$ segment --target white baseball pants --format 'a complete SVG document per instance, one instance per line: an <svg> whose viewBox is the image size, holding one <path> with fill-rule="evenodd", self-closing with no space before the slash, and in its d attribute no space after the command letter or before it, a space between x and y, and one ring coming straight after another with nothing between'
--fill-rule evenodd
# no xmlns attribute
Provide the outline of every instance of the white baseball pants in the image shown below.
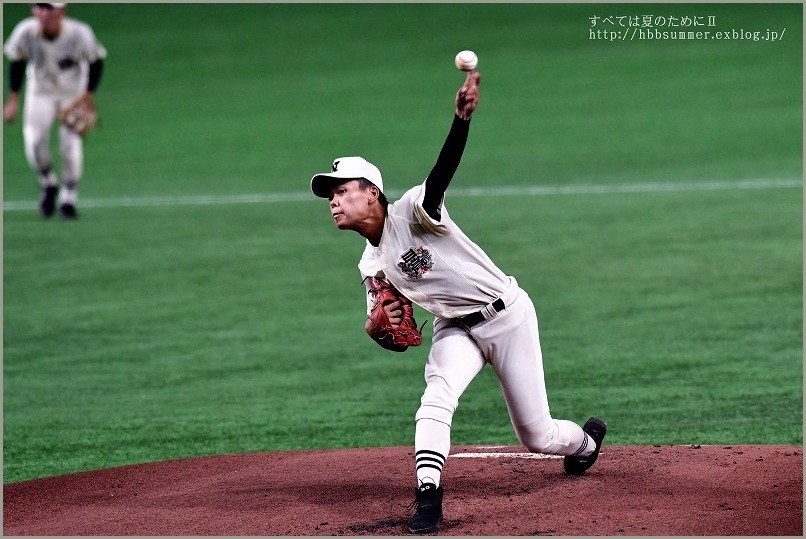
<svg viewBox="0 0 806 539"><path fill-rule="evenodd" d="M42 172L53 168L53 161L49 145L52 126L57 120L57 115L60 110L73 102L80 95L66 96L56 96L27 91L24 107L23 134L26 159L31 169L41 177ZM83 175L83 141L81 136L59 124L59 150L61 161L61 173L63 185L74 191L77 187Z"/></svg>
<svg viewBox="0 0 806 539"><path fill-rule="evenodd" d="M426 387L416 417L415 450L431 448L417 446L418 442L438 446L440 453L446 456L450 445L449 428L460 397L473 379L488 362L493 368L498 378L514 429L521 443L531 452L559 455L572 455L580 449L586 435L579 425L570 421L553 419L550 414L544 378L537 317L533 302L512 277L510 285L502 297L506 308L498 313L488 309L490 318L469 329L455 321L439 318L435 319L433 343L425 369ZM435 430L433 423L421 419L431 419L449 427Z"/></svg>

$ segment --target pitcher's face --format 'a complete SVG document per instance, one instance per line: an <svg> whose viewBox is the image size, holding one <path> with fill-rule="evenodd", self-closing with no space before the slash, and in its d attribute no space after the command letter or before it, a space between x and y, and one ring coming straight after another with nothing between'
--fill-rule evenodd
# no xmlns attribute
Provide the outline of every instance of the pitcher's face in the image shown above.
<svg viewBox="0 0 806 539"><path fill-rule="evenodd" d="M370 203L373 197L369 189L362 189L358 180L349 180L333 187L331 194L328 198L332 217L336 225L341 229L355 229L356 225L365 221L370 214Z"/></svg>

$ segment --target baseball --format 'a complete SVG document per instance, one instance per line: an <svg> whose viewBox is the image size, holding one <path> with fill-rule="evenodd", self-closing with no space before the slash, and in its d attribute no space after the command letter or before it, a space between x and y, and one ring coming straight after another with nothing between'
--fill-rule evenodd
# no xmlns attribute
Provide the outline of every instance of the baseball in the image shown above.
<svg viewBox="0 0 806 539"><path fill-rule="evenodd" d="M455 64L458 69L462 71L470 71L474 70L477 66L478 62L478 57L473 51L469 50L463 50L456 55L455 60Z"/></svg>

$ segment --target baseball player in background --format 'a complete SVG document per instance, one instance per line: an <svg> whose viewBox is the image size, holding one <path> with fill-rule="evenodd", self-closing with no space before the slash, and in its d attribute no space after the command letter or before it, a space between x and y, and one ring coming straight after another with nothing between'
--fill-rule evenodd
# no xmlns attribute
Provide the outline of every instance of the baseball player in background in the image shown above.
<svg viewBox="0 0 806 539"><path fill-rule="evenodd" d="M19 93L26 78L23 120L23 135L27 163L38 176L41 191L39 210L43 217L50 217L55 211L58 196L60 214L65 218L71 219L79 216L76 209L78 189L83 173L83 140L81 134L61 124L59 130L59 148L61 160L61 185L55 171L49 143L51 130L60 113L78 101L91 102L101 79L106 51L96 38L90 26L83 22L65 16L67 7L65 3L37 3L32 5L32 16L16 25L4 46L4 52L10 62L9 73L9 95L3 110L4 121L11 123L16 120L19 103Z"/></svg>
<svg viewBox="0 0 806 539"><path fill-rule="evenodd" d="M415 419L415 511L408 523L412 533L435 533L443 519L441 475L450 449L450 429L460 396L485 365L490 364L497 375L517 438L531 452L564 456L564 468L567 474L581 475L596 462L607 429L604 421L591 417L583 426L551 417L545 386L537 318L533 302L513 277L501 271L481 248L470 240L449 216L444 199L465 148L471 119L479 99L480 72L471 70L456 95L453 123L435 164L423 183L413 187L394 203L387 203L380 171L361 157L344 157L334 160L331 171L312 176L311 189L316 196L328 199L331 216L339 229L356 231L366 239L366 246L358 266L363 280L386 279L407 298L434 315L434 334L425 369L426 386ZM383 306L390 320L401 320L400 302Z"/></svg>

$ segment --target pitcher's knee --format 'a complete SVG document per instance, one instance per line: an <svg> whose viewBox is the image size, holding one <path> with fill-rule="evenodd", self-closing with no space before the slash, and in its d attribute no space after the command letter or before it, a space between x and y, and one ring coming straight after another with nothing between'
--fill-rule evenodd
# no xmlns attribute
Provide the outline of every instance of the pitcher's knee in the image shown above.
<svg viewBox="0 0 806 539"><path fill-rule="evenodd" d="M533 436L529 437L525 437L522 442L530 453L544 453L549 454L553 453L557 446L551 439L544 437Z"/></svg>
<svg viewBox="0 0 806 539"><path fill-rule="evenodd" d="M416 414L415 420L427 418L451 425L453 415L458 405L458 397L450 389L448 385L442 382L442 379L437 377L429 381L425 390L421 398L421 404Z"/></svg>
<svg viewBox="0 0 806 539"><path fill-rule="evenodd" d="M567 451L567 444L558 439L558 428L553 423L548 426L541 428L535 426L527 427L521 427L517 429L517 434L521 442L526 447L528 451L535 453L554 454L565 454Z"/></svg>
<svg viewBox="0 0 806 539"><path fill-rule="evenodd" d="M455 410L455 406L451 406L449 403L437 401L426 401L424 398L415 415L415 421L419 421L421 419L431 419L451 426L452 420Z"/></svg>

